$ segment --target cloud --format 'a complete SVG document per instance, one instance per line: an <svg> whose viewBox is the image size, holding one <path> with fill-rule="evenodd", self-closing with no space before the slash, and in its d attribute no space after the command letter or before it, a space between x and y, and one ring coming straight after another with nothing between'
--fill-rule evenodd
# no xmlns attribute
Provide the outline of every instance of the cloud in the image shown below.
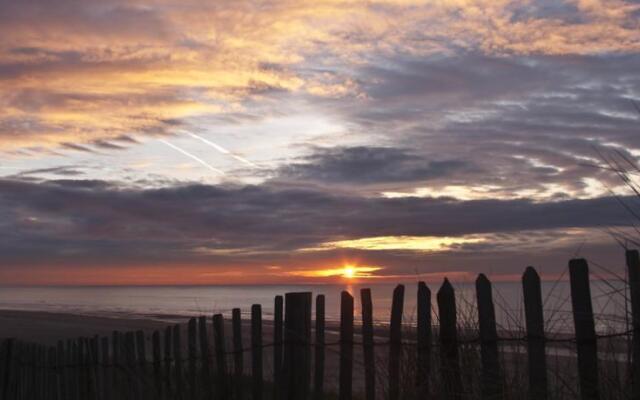
<svg viewBox="0 0 640 400"><path fill-rule="evenodd" d="M0 110L0 148L13 149L35 145L53 147L62 143L103 143L122 135L170 134L173 126L198 117L250 111L245 108L248 103L264 96L302 96L315 99L357 97L364 78L354 72L369 64L374 69L407 56L436 59L471 51L496 56L621 54L638 53L640 42L636 21L639 6L633 2L568 1L552 4L543 0L528 2L475 0L453 1L295 1L257 2L229 1L212 3L190 0L177 5L139 0L119 0L110 2L63 0L52 4L39 0L0 3ZM433 71L446 79L439 80L434 77L415 85L411 75L396 79L396 88L380 87L390 95L396 90L420 90L425 83L442 95L444 89L452 89L445 71ZM488 71L477 71L477 80L464 82L449 96L456 96L470 84L481 85ZM513 70L503 69L501 75L514 90L518 82L526 86L526 80L511 79ZM492 88L492 82L485 82L485 90ZM500 68L500 61L495 58L494 67Z"/></svg>
<svg viewBox="0 0 640 400"><path fill-rule="evenodd" d="M614 198L539 203L526 200L457 201L452 199L418 198L385 199L275 186L210 186L197 184L156 189L125 187L102 181L79 181L61 180L35 183L15 180L1 180L0 185L0 226L2 234L0 264L8 268L15 265L116 263L122 265L178 262L184 264L233 265L289 262L293 252L304 266L306 261L336 256L336 252L349 255L349 250L335 248L310 254L303 249L321 247L327 243L363 243L362 239L386 237L422 237L433 241L439 238L453 243L459 237L481 234L481 241L459 241L463 246L452 246L448 254L454 258L471 250L489 254L500 249L500 235L508 236L512 252L527 251L519 245L537 237L539 247L547 246L552 252L558 249L549 245L564 230L577 230L592 238L593 229L628 225L629 216ZM415 261L411 249L354 249L351 253L372 262L403 259L403 269ZM526 232L549 232L558 231L555 235L538 235Z"/></svg>
<svg viewBox="0 0 640 400"><path fill-rule="evenodd" d="M470 167L464 162L455 160L426 161L420 156L405 149L393 148L356 146L356 147L318 148L299 162L291 162L281 168L279 172L279 178L287 180L302 180L324 182L335 184L355 184L364 185L382 183L413 182L426 181L437 178L444 178L453 175L456 171Z"/></svg>

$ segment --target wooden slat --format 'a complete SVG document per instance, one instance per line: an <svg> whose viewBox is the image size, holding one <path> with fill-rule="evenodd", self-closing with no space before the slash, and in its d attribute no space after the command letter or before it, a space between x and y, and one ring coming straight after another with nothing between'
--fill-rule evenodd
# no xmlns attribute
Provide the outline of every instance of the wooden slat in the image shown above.
<svg viewBox="0 0 640 400"><path fill-rule="evenodd" d="M162 358L161 343L160 332L156 330L152 335L152 346L153 368L153 392L156 399L163 400L164 398L164 394L163 387L164 385L162 377Z"/></svg>
<svg viewBox="0 0 640 400"><path fill-rule="evenodd" d="M164 332L164 378L164 386L163 391L166 395L166 399L171 399L175 398L174 392L174 386L172 383L173 379L172 374L173 359L172 355L173 341L173 327L167 326Z"/></svg>
<svg viewBox="0 0 640 400"><path fill-rule="evenodd" d="M481 362L482 366L481 377L481 390L482 398L487 400L492 399L501 398L503 391L503 382L498 350L498 339L491 283L484 274L480 274L476 280L476 292L478 315L479 332L481 348Z"/></svg>
<svg viewBox="0 0 640 400"><path fill-rule="evenodd" d="M582 400L595 400L599 399L597 345L590 287L588 265L585 259L572 259L569 264L571 287L571 293L578 358L578 371L580 386L580 392Z"/></svg>
<svg viewBox="0 0 640 400"><path fill-rule="evenodd" d="M211 354L208 337L207 326L207 318L201 315L198 319L199 342L200 346L201 368L201 380L200 380L203 391L204 400L210 400L213 398L213 394L211 368Z"/></svg>
<svg viewBox="0 0 640 400"><path fill-rule="evenodd" d="M242 327L241 310L235 307L232 311L232 326L233 340L234 362L234 399L244 399L244 394L243 375L244 371L243 356L243 348Z"/></svg>
<svg viewBox="0 0 640 400"><path fill-rule="evenodd" d="M256 304L251 306L251 345L252 367L252 398L255 400L261 400L263 397L263 359L262 336L262 310L260 304Z"/></svg>
<svg viewBox="0 0 640 400"><path fill-rule="evenodd" d="M458 341L457 334L456 308L455 293L453 287L446 277L437 295L437 299L439 312L440 326L441 366L444 394L445 399L461 399L463 394L462 382L460 373Z"/></svg>
<svg viewBox="0 0 640 400"><path fill-rule="evenodd" d="M389 400L397 400L400 396L400 363L402 352L402 320L404 300L404 285L398 285L394 290L393 294L391 320L390 323L390 338L389 361Z"/></svg>
<svg viewBox="0 0 640 400"><path fill-rule="evenodd" d="M136 332L136 342L137 364L136 372L139 384L140 396L141 399L149 399L153 398L153 397L148 384L148 373L147 364L146 349L145 334L141 329Z"/></svg>
<svg viewBox="0 0 640 400"><path fill-rule="evenodd" d="M417 351L417 361L416 380L419 398L427 398L430 394L431 355L432 351L432 329L431 306L431 292L425 282L419 282L417 296L417 340L418 344Z"/></svg>
<svg viewBox="0 0 640 400"><path fill-rule="evenodd" d="M631 399L640 399L640 258L637 250L628 250L626 253L626 261L628 273L632 319L632 326L633 332L631 350L631 364L630 369Z"/></svg>
<svg viewBox="0 0 640 400"><path fill-rule="evenodd" d="M342 291L341 296L340 337L339 392L339 400L352 400L353 371L353 340L354 330L353 326L354 320L354 302L353 297L348 291Z"/></svg>
<svg viewBox="0 0 640 400"><path fill-rule="evenodd" d="M182 345L181 338L180 325L176 324L173 328L172 334L173 348L173 354L174 366L173 370L174 382L174 398L178 400L182 400L184 397L183 364L181 347Z"/></svg>
<svg viewBox="0 0 640 400"><path fill-rule="evenodd" d="M216 362L217 390L217 394L220 399L228 399L229 393L227 382L227 367L224 328L224 319L222 314L215 314L213 317L213 323L214 343Z"/></svg>
<svg viewBox="0 0 640 400"><path fill-rule="evenodd" d="M317 295L316 300L315 329L315 350L314 385L313 400L322 400L324 397L324 380L325 358L325 295Z"/></svg>
<svg viewBox="0 0 640 400"><path fill-rule="evenodd" d="M310 393L310 377L311 355L310 349L311 329L311 293L307 292L287 293L285 297L285 313L283 379L282 399L290 400L307 399Z"/></svg>
<svg viewBox="0 0 640 400"><path fill-rule="evenodd" d="M363 288L361 291L362 328L363 353L364 363L365 389L365 400L375 400L376 385L375 374L375 361L374 342L373 319L373 309L371 289L367 288Z"/></svg>
<svg viewBox="0 0 640 400"><path fill-rule="evenodd" d="M196 318L190 318L188 324L188 335L187 339L188 353L188 366L187 377L188 383L189 399L196 399L198 394L197 379L198 374L197 367L197 322Z"/></svg>
<svg viewBox="0 0 640 400"><path fill-rule="evenodd" d="M274 399L279 399L281 396L280 389L282 388L283 350L283 297L279 295L274 298L274 321L273 344L274 342L273 351L273 395Z"/></svg>
<svg viewBox="0 0 640 400"><path fill-rule="evenodd" d="M527 267L522 278L527 338L528 371L529 381L528 396L529 400L546 400L548 396L547 379L546 349L544 327L544 317L540 278L534 267Z"/></svg>

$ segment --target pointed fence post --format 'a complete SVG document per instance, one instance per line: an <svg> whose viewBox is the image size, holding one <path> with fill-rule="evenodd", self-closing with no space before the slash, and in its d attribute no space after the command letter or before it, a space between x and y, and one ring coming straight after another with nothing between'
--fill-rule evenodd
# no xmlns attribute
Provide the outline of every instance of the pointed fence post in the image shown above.
<svg viewBox="0 0 640 400"><path fill-rule="evenodd" d="M263 359L262 336L262 312L260 304L254 304L251 308L251 344L252 366L252 400L261 400L263 397Z"/></svg>
<svg viewBox="0 0 640 400"><path fill-rule="evenodd" d="M285 314L283 380L283 400L307 400L310 392L310 379L311 357L310 347L311 337L311 307L312 303L311 292L285 294Z"/></svg>
<svg viewBox="0 0 640 400"><path fill-rule="evenodd" d="M139 386L140 394L140 398L144 399L149 398L148 378L147 369L146 351L145 334L141 329L136 332L136 339L137 361L138 366L136 370L138 374Z"/></svg>
<svg viewBox="0 0 640 400"><path fill-rule="evenodd" d="M628 250L626 253L626 262L628 270L628 277L630 294L632 317L632 328L633 332L632 337L631 365L629 374L631 385L631 398L636 399L640 399L640 258L637 250Z"/></svg>
<svg viewBox="0 0 640 400"><path fill-rule="evenodd" d="M154 398L161 400L164 398L163 388L162 373L162 362L161 343L160 334L157 330L152 333L152 346L153 368L153 380L154 378L153 392L155 396Z"/></svg>
<svg viewBox="0 0 640 400"><path fill-rule="evenodd" d="M211 355L208 342L207 323L207 318L201 315L198 319L198 328L200 349L201 361L201 383L203 390L205 400L211 400L213 397L210 366L211 366Z"/></svg>
<svg viewBox="0 0 640 400"><path fill-rule="evenodd" d="M172 381L172 362L173 364L172 355L172 334L173 330L171 326L166 326L164 333L164 388L163 390L167 399L173 399L174 397L172 392L173 388Z"/></svg>
<svg viewBox="0 0 640 400"><path fill-rule="evenodd" d="M580 392L582 400L599 400L598 375L597 342L590 289L588 265L585 259L572 259L569 264L571 287L571 293L578 358L578 370L580 386Z"/></svg>
<svg viewBox="0 0 640 400"><path fill-rule="evenodd" d="M224 333L224 319L222 314L217 314L213 316L214 343L216 359L216 370L218 383L217 388L217 396L221 399L227 399L228 397L227 379L225 338Z"/></svg>
<svg viewBox="0 0 640 400"><path fill-rule="evenodd" d="M429 383L431 368L432 336L431 299L431 292L425 282L419 282L418 286L417 301L417 340L418 344L417 355L417 374L416 379L418 390L418 396L421 398L428 398L430 390Z"/></svg>
<svg viewBox="0 0 640 400"><path fill-rule="evenodd" d="M324 397L324 380L325 358L325 295L318 295L316 298L315 333L315 356L314 379L314 400L322 400Z"/></svg>
<svg viewBox="0 0 640 400"><path fill-rule="evenodd" d="M274 322L273 341L274 345L273 348L273 398L278 400L281 396L280 390L282 386L283 341L283 296L277 295L274 300Z"/></svg>
<svg viewBox="0 0 640 400"><path fill-rule="evenodd" d="M398 285L393 292L392 308L390 326L389 370L389 400L397 400L400 396L400 362L402 354L402 320L404 300L404 285Z"/></svg>
<svg viewBox="0 0 640 400"><path fill-rule="evenodd" d="M189 393L190 399L196 399L198 394L197 387L197 322L196 318L190 318L188 322L188 335L187 339L188 361L188 375Z"/></svg>
<svg viewBox="0 0 640 400"><path fill-rule="evenodd" d="M241 310L235 307L232 311L232 323L234 362L234 399L244 399L243 372L244 374L243 355L242 328Z"/></svg>
<svg viewBox="0 0 640 400"><path fill-rule="evenodd" d="M367 288L362 288L361 292L362 329L363 352L365 384L365 400L375 400L375 391L376 387L375 374L375 362L373 336L373 310L371 289Z"/></svg>
<svg viewBox="0 0 640 400"><path fill-rule="evenodd" d="M529 400L546 400L548 395L547 380L547 373L544 324L543 302L542 299L540 278L534 267L527 267L523 275L522 279L527 337L528 372L529 376L529 385L528 396Z"/></svg>
<svg viewBox="0 0 640 400"><path fill-rule="evenodd" d="M354 330L353 326L354 322L354 302L353 298L349 292L343 291L341 294L341 309L340 332L340 357L339 380L339 400L352 400L353 369L353 342Z"/></svg>
<svg viewBox="0 0 640 400"><path fill-rule="evenodd" d="M484 274L480 274L476 280L476 291L478 314L479 333L481 346L482 379L481 386L482 399L497 399L502 397L503 389L503 385L501 369L499 361L498 344L498 339L494 306L492 295L492 284Z"/></svg>
<svg viewBox="0 0 640 400"><path fill-rule="evenodd" d="M183 364L181 347L182 341L181 342L180 325L176 324L173 328L172 336L173 342L173 351L174 367L173 369L175 385L175 394L174 398L178 400L182 400L184 397L183 370L182 366Z"/></svg>
<svg viewBox="0 0 640 400"><path fill-rule="evenodd" d="M449 281L446 278L437 294L440 324L441 365L442 377L444 385L444 393L445 399L461 399L463 391L459 364L456 311L455 291Z"/></svg>

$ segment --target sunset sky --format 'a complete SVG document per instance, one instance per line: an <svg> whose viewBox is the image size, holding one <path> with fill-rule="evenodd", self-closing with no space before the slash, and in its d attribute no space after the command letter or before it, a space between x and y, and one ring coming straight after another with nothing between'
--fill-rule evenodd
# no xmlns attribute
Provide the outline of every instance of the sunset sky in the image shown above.
<svg viewBox="0 0 640 400"><path fill-rule="evenodd" d="M495 279L516 279L527 265L535 265L545 277L557 277L575 254L614 268L622 268L623 252L610 231L628 232L634 219L612 195L628 196L619 178L603 167L600 155L617 154L636 161L640 155L640 114L632 102L640 100L640 2L629 0L440 0L304 1L0 0L0 284L150 284L265 283L336 280L347 274L360 279L399 280L448 276L461 281L483 271Z"/></svg>

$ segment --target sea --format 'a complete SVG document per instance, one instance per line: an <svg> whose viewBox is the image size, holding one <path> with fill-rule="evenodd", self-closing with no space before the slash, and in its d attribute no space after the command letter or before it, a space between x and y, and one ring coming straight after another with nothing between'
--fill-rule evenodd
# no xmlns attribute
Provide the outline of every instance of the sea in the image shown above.
<svg viewBox="0 0 640 400"><path fill-rule="evenodd" d="M372 290L374 322L381 326L389 323L393 291L397 284L367 283L302 285L242 285L186 286L0 286L0 309L68 313L90 316L122 318L144 318L163 321L176 321L190 316L211 315L219 313L230 317L233 308L240 308L244 316L248 316L253 304L261 304L264 319L268 320L273 318L275 296L293 292L310 292L314 295L325 295L326 320L335 322L340 320L340 297L342 290L351 293L355 299L355 320L361 320L360 290L366 286ZM625 283L621 281L596 281L591 284L593 308L596 318L596 330L602 333L623 331L629 327L629 306L625 300L628 296ZM573 322L571 311L570 284L565 281L542 282L546 330L550 332L573 332ZM497 323L500 329L515 331L522 330L525 325L521 282L497 282L492 284ZM460 325L473 326L477 323L475 288L473 282L454 283ZM417 282L406 282L403 319L405 324L414 324L416 320L416 306ZM432 294L432 317L436 325L438 314L436 296L438 285L429 284Z"/></svg>

